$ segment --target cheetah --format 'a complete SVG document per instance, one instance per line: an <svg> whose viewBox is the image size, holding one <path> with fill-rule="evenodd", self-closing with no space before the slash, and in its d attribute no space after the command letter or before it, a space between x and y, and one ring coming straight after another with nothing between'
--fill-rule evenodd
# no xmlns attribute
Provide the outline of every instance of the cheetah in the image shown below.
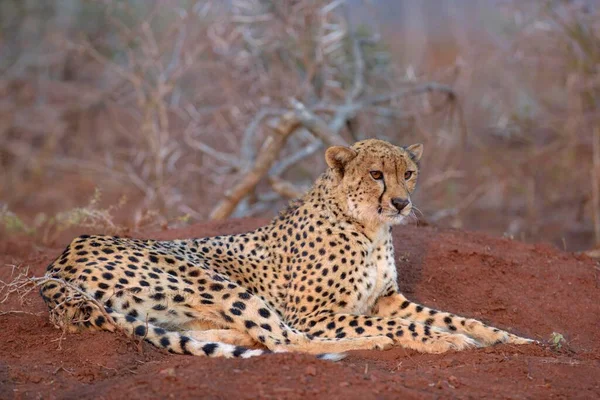
<svg viewBox="0 0 600 400"><path fill-rule="evenodd" d="M267 225L248 233L202 238L167 241L145 240L105 236L79 236L47 269L48 281L39 289L52 314L63 316L52 320L72 331L91 329L114 331L118 329L174 353L218 357L250 357L272 352L298 351L314 354L333 354L362 349L386 349L394 345L431 354L503 343L525 344L533 341L471 319L433 309L410 301L399 290L390 228L404 220L412 213L411 193L415 190L423 148L421 144L401 147L375 138L355 143L352 147L336 146L327 149L325 155L328 168L303 197L294 201Z"/></svg>

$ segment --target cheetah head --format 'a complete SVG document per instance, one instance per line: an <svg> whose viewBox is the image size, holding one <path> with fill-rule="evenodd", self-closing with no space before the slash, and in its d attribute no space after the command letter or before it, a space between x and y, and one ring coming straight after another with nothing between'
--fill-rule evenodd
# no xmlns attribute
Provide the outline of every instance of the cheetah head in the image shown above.
<svg viewBox="0 0 600 400"><path fill-rule="evenodd" d="M336 146L330 147L326 152L326 160L333 178L333 189L346 204L347 212L352 219L368 224L398 224L412 212L411 195L415 188L419 169L419 163L423 150L422 143L404 147L395 146L385 141L374 139L369 139L356 143L350 147Z"/></svg>

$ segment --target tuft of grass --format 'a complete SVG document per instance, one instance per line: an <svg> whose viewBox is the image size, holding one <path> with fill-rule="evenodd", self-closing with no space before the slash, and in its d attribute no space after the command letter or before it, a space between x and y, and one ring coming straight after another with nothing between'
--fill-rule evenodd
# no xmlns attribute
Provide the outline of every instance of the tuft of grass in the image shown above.
<svg viewBox="0 0 600 400"><path fill-rule="evenodd" d="M30 235L34 233L35 229L29 226L17 215L9 210L7 205L3 205L0 211L0 226L9 234L17 234L24 233Z"/></svg>
<svg viewBox="0 0 600 400"><path fill-rule="evenodd" d="M564 337L561 333L556 332L552 332L550 336L549 342L552 348L558 350L560 350L566 343L566 341Z"/></svg>
<svg viewBox="0 0 600 400"><path fill-rule="evenodd" d="M30 224L27 223L15 213L9 210L5 204L0 210L0 229L9 235L14 234L25 234L34 238L42 243L47 244L56 238L58 234L72 228L85 228L109 234L122 234L128 229L116 223L113 215L115 211L123 207L127 201L126 197L122 197L118 203L105 208L100 207L101 191L96 188L92 197L87 205L69 210L60 212L52 216L48 216L43 213L37 214Z"/></svg>

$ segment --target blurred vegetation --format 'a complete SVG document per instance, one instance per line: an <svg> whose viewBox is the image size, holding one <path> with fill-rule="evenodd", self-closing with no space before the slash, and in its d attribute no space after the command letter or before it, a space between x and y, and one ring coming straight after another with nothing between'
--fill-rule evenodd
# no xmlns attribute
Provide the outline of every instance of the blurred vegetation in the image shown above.
<svg viewBox="0 0 600 400"><path fill-rule="evenodd" d="M428 222L449 226L485 230L524 240L546 240L573 250L586 249L600 244L600 106L600 13L593 1L489 2L475 6L456 0L434 7L427 2L394 1L360 2L285 0L192 1L90 0L5 0L0 3L0 213L4 234L25 233L49 242L65 224L87 230L136 229L147 225L151 216L159 225L203 220L250 167L277 118L290 109L290 98L296 99L330 125L343 106L430 83L452 87L457 99L449 104L443 94L428 92L391 98L388 102L366 106L348 117L338 133L348 142L376 136L400 144L425 143L424 169L416 201ZM299 187L306 187L325 166L321 156L326 143L303 129L288 139L279 160L302 153L297 163L280 167L281 177ZM288 200L266 176L237 207L234 216L269 215ZM364 83L357 88L357 70L363 68ZM391 18L392 10L400 10L400 18ZM357 63L356 42L363 65ZM115 207L124 195L129 201Z"/></svg>

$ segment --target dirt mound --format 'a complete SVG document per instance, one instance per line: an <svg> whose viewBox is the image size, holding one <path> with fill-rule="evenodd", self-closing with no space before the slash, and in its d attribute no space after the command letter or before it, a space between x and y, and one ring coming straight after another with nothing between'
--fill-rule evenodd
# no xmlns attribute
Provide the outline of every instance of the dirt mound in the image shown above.
<svg viewBox="0 0 600 400"><path fill-rule="evenodd" d="M505 345L442 355L428 355L402 349L354 352L342 362L330 363L302 354L279 354L244 360L230 360L171 355L144 343L106 332L88 333L63 336L49 324L44 304L36 293L26 294L23 305L15 293L0 307L0 398L196 398L200 396L210 398L404 398L447 397L546 398L553 397L600 398L600 267L591 259L566 253L545 245L533 245L472 233L423 227L398 227L394 233L400 287L408 297L427 305L477 318L519 334L546 341L554 331L562 334L566 340L562 347ZM41 275L49 262L61 252L62 248L40 251L21 242L0 242L0 279L6 282L29 265L29 275ZM147 235L154 238L169 239L241 232L255 228L265 222L258 220L232 220ZM19 310L27 313L2 312Z"/></svg>

